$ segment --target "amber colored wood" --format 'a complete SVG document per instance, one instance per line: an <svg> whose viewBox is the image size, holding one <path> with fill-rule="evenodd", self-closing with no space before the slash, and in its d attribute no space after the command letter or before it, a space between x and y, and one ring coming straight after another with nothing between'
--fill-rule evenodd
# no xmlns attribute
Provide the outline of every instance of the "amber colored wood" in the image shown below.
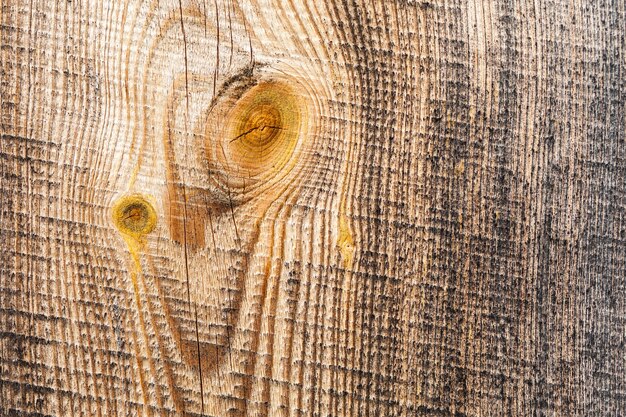
<svg viewBox="0 0 626 417"><path fill-rule="evenodd" d="M626 6L623 0L576 1L543 0L1 0L0 13L0 416L346 416L626 416Z"/></svg>

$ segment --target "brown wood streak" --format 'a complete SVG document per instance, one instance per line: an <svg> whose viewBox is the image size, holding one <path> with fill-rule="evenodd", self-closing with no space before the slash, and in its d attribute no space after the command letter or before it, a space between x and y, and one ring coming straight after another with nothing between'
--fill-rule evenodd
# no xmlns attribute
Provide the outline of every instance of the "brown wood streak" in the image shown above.
<svg viewBox="0 0 626 417"><path fill-rule="evenodd" d="M625 1L506 0L85 0L77 1L13 0L0 3L0 416L326 416L623 415L626 411L626 225L626 85Z"/></svg>
<svg viewBox="0 0 626 417"><path fill-rule="evenodd" d="M188 247L196 249L204 244L204 237L205 217L212 214L204 210L197 210L197 205L189 212L184 179L179 179L171 158L166 158L168 181L166 214L170 219L170 227L173 241L183 244L185 253L185 271L188 269L187 253ZM228 345L227 339L215 343L201 342L198 335L198 320L197 305L193 307L196 325L194 338L182 336L177 321L171 314L171 309L165 299L165 294L160 284L157 282L161 296L161 300L168 322L170 330L185 363L199 371L199 376L201 411L204 415L203 371L212 372L217 363L220 346ZM171 145L172 131L171 122L173 110L177 105L171 96L177 92L178 79L184 78L185 106L189 109L189 82L187 47L184 39L185 47L185 69L184 74L174 81L174 86L168 102L168 109L164 115L165 139L163 143L165 147L165 155L172 155ZM197 9L183 9L180 2L179 7L180 29L184 31L184 20L190 17L196 20L203 18ZM174 24L173 15L171 20L162 27L162 33L166 33ZM170 384L173 392L177 392L176 382L171 379ZM189 272L186 272L187 292L189 298ZM185 410L181 402L176 406L180 410ZM228 306L236 311L237 299L234 305ZM231 326L230 320L226 320L226 325ZM191 226L187 233L187 221ZM188 297L190 309L192 303ZM186 120L184 128L188 129ZM182 189L178 184L182 184Z"/></svg>

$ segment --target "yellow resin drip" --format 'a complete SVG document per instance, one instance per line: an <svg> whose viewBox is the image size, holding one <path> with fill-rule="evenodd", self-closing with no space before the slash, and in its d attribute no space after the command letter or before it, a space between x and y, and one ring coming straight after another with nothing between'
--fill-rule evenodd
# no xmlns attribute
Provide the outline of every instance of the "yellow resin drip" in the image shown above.
<svg viewBox="0 0 626 417"><path fill-rule="evenodd" d="M157 215L153 205L142 195L136 194L120 198L113 206L112 211L112 220L126 243L131 257L133 266L130 272L137 307L139 312L143 311L138 280L142 273L141 263L139 253L144 248L146 240L144 237L155 229L157 220ZM139 317L139 322L144 338L144 342L148 351L148 357L152 356L147 336L145 321L143 316L140 312ZM140 370L143 366L139 348L135 345L135 353L137 361L137 365ZM139 372L140 383L145 394L145 383L143 372Z"/></svg>
<svg viewBox="0 0 626 417"><path fill-rule="evenodd" d="M345 268L349 267L352 263L354 255L354 242L348 219L346 215L342 213L339 219L339 234L338 238L337 245L341 254L343 262L343 267Z"/></svg>

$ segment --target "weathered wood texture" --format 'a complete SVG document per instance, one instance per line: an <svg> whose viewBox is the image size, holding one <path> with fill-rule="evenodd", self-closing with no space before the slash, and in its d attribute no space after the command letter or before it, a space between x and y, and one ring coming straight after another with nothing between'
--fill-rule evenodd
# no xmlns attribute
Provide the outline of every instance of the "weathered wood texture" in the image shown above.
<svg viewBox="0 0 626 417"><path fill-rule="evenodd" d="M617 416L626 415L626 58L624 1L506 0L196 0L1 0L0 275L0 416L478 416L482 415Z"/></svg>

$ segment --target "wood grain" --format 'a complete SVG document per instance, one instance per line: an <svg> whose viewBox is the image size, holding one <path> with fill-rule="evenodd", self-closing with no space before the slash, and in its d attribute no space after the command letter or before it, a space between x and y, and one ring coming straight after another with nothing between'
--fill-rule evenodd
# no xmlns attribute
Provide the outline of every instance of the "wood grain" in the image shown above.
<svg viewBox="0 0 626 417"><path fill-rule="evenodd" d="M626 414L626 37L625 1L506 0L103 0L3 0L0 15L0 416L620 416Z"/></svg>

